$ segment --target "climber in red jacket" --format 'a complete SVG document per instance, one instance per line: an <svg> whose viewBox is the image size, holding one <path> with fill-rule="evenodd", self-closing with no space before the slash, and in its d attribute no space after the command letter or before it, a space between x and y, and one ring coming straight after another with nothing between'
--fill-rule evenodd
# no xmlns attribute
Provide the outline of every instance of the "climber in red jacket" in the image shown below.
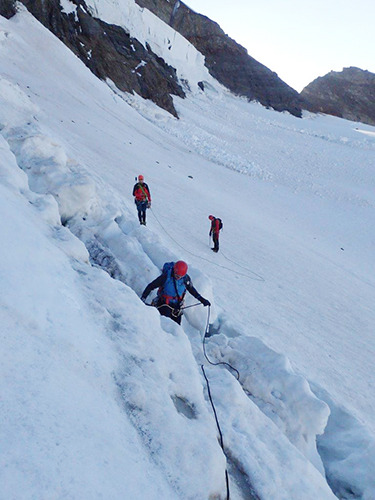
<svg viewBox="0 0 375 500"><path fill-rule="evenodd" d="M214 247L210 249L212 249L216 254L219 250L219 233L222 228L223 228L223 224L220 218L216 218L212 215L208 215L210 216L208 217L211 222L211 226L209 234L209 236L212 236Z"/></svg>
<svg viewBox="0 0 375 500"><path fill-rule="evenodd" d="M146 209L151 207L151 198L150 191L148 185L144 181L144 176L140 174L138 177L138 182L134 185L133 192L134 200L137 207L139 221L141 225L146 225Z"/></svg>

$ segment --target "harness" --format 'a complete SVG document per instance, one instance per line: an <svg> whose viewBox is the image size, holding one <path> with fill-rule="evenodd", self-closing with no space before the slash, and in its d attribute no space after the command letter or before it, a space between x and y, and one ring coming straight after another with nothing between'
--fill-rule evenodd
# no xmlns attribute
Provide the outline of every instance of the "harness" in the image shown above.
<svg viewBox="0 0 375 500"><path fill-rule="evenodd" d="M150 201L148 199L148 195L147 195L145 190L141 183L138 183L139 188L140 188L144 195L145 199L145 201L149 202L147 201Z"/></svg>
<svg viewBox="0 0 375 500"><path fill-rule="evenodd" d="M167 274L166 280L163 286L159 288L158 292L158 296L165 304L170 305L171 302L173 306L175 305L180 307L183 303L186 292L186 288L184 278L182 278L182 282L180 286L182 293L179 293L179 287L175 278L173 274L173 268L174 262L165 264L164 272ZM172 294L174 290L175 294Z"/></svg>

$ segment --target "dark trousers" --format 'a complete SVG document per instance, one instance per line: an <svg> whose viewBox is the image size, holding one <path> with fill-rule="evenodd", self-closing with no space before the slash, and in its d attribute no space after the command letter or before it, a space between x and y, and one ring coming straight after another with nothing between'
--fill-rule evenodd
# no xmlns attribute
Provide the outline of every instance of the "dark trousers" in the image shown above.
<svg viewBox="0 0 375 500"><path fill-rule="evenodd" d="M216 252L220 251L219 250L219 234L212 233L214 234L212 236L214 245L213 250Z"/></svg>
<svg viewBox="0 0 375 500"><path fill-rule="evenodd" d="M146 217L147 201L136 201L136 204L138 212L138 216L140 224L145 224L146 222Z"/></svg>
<svg viewBox="0 0 375 500"><path fill-rule="evenodd" d="M181 324L182 314L179 313L179 307L175 308L166 304L161 304L163 305L158 306L158 310L161 315L168 317L180 325Z"/></svg>

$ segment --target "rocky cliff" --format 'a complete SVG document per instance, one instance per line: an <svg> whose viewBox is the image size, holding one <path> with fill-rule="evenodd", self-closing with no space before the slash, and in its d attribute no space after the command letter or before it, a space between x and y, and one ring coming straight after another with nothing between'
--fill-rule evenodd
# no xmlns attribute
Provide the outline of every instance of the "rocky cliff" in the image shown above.
<svg viewBox="0 0 375 500"><path fill-rule="evenodd" d="M247 50L226 35L219 25L208 18L195 12L178 0L135 0L140 6L148 9L156 15L191 42L205 57L207 67L213 77L234 93L258 101L265 106L270 107L278 111L288 111L294 115L301 116L301 101L298 93L284 82L273 72L247 54Z"/></svg>
<svg viewBox="0 0 375 500"><path fill-rule="evenodd" d="M15 0L0 0L0 15L7 18L8 19L12 17L16 12Z"/></svg>
<svg viewBox="0 0 375 500"><path fill-rule="evenodd" d="M62 41L101 79L110 78L120 90L139 93L143 98L150 99L177 117L171 95L184 96L184 92L176 76L175 70L153 52L149 46L145 47L135 39L130 37L121 27L107 24L94 16L83 0L70 0L71 4L77 7L72 13L66 13L62 8L59 0L21 0L30 12ZM192 43L205 57L206 65L212 76L234 93L258 101L265 106L281 111L285 110L297 116L301 116L301 106L299 94L283 82L277 75L248 55L247 51L224 33L218 24L203 16L194 12L178 0L136 0L140 7L147 8ZM14 0L0 0L0 13L8 17L14 14Z"/></svg>
<svg viewBox="0 0 375 500"><path fill-rule="evenodd" d="M341 72L331 72L323 77L319 77L302 90L301 95L305 102L303 106L313 112L320 112L344 118L350 120L366 123L371 125L375 125L375 74L354 67L346 68Z"/></svg>
<svg viewBox="0 0 375 500"><path fill-rule="evenodd" d="M45 26L70 48L89 68L95 75L104 80L108 78L113 81L120 90L127 92L135 92L145 98L153 101L159 106L177 116L171 95L177 95L184 98L184 92L177 80L175 70L153 52L148 46L144 46L118 26L108 24L93 16L83 0L70 0L71 4L77 8L68 13L64 12L58 0L21 0L30 12ZM0 14L10 17L15 12L13 0L0 0Z"/></svg>

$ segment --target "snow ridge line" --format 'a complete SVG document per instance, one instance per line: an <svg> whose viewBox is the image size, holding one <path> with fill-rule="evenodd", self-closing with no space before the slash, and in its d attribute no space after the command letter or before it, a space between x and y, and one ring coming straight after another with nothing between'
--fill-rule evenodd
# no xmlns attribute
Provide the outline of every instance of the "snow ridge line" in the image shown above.
<svg viewBox="0 0 375 500"><path fill-rule="evenodd" d="M124 253L123 242L138 244L143 249L149 268L149 274L154 273L155 269L154 263L160 259L160 255L148 255L141 242L145 235L127 221L133 217L126 217L122 212L113 219L105 213L107 219L103 220L101 227L97 228L95 217L90 220L94 211L95 215L102 210L100 202L94 197L95 188L92 182L84 176L77 166L67 158L61 146L40 133L39 129L32 120L25 125L19 125L15 127L2 126L1 131L11 148L16 158L18 164L28 175L30 187L37 192L48 196L52 194L57 202L62 222L82 241L86 243L88 234L90 238L92 259L98 264L103 263L108 270L133 289L139 288L137 281L138 276L134 276L127 267L122 271L122 265L116 259L116 252ZM231 347L226 349L232 358L236 351ZM221 322L221 332L225 335L225 322ZM216 340L222 350L221 343L223 339L218 336ZM243 465L244 474L250 478L252 474L246 474L247 467ZM127 249L125 244L125 253L132 254L132 248ZM94 239L92 239L93 231L91 224L95 224ZM165 259L165 251L160 252L160 244L159 252ZM241 464L241 457L237 455L236 459ZM127 231L122 230L128 224ZM90 249L90 243L85 247ZM281 399L277 395L275 399ZM327 407L323 405L325 412Z"/></svg>
<svg viewBox="0 0 375 500"><path fill-rule="evenodd" d="M58 205L62 224L68 227L85 245L89 252L92 262L101 267L113 277L121 281L134 289L139 288L135 286L135 278L121 268L121 264L115 259L120 253L124 254L123 241L119 241L117 245L112 239L126 236L123 224L116 224L122 233L114 235L113 221L103 221L102 226L92 234L91 229L86 229L86 225L91 226L89 212L97 207L99 203L93 199L92 193L95 193L95 186L77 167L73 169L69 168L69 163L71 164L61 146L50 138L41 134L34 121L28 121L25 127L21 126L4 128L2 132L8 142L20 168L26 172L29 180L30 189L40 194L52 194ZM111 253L111 240L116 254ZM116 221L123 221L125 216L121 215ZM148 249L142 248L146 254ZM72 197L69 189L74 193ZM226 326L222 325L223 332ZM78 186L78 197L76 195Z"/></svg>
<svg viewBox="0 0 375 500"><path fill-rule="evenodd" d="M14 127L1 127L1 133L7 141L14 155L19 168L25 172L29 181L30 189L34 192L38 191L40 196L52 194L57 203L62 224L83 242L89 253L91 263L106 272L113 278L131 286L131 278L125 274L108 246L102 244L98 235L83 227L85 222L90 220L89 205L83 196L83 204L73 207L79 213L74 213L69 198L69 193L67 189L62 193L57 187L58 182L62 182L74 189L75 181L82 185L85 178L79 171L69 172L67 165L68 161L60 146L49 138L40 134L38 127L28 121L26 128L20 126ZM123 393L124 388L120 377L116 377L116 384ZM104 220L102 239L106 239L105 233L108 228ZM128 408L130 415L134 414L134 409ZM137 419L133 419L136 426L138 427ZM78 197L82 200L82 196Z"/></svg>
<svg viewBox="0 0 375 500"><path fill-rule="evenodd" d="M188 491L196 499L198 492L194 492L194 487L184 484L183 480L179 480L173 477L173 472L159 456L157 449L161 443L152 444L155 439L156 432L148 420L153 417L144 409L140 414L139 403L135 402L138 396L137 390L133 388L130 394L126 371L133 368L136 372L141 361L135 355L129 358L129 354L121 347L122 343L116 339L119 329L127 333L129 329L129 320L125 321L121 314L104 304L104 308L111 318L110 323L113 327L112 337L119 344L118 348L124 359L125 373L120 372L113 375L126 411L138 432L145 446L149 449L150 457L170 480L172 486L178 493L178 498L190 498ZM71 235L73 239L84 242L90 254L91 260L95 265L117 280L126 283L129 277L123 271L110 250L103 245L92 231L80 223L89 222L94 223L98 221L91 221L87 208L86 200L83 200L83 205L79 206L78 215L70 219L64 217L65 229L61 224L59 217L49 217L48 222L53 225L55 230L57 225ZM33 134L25 131L23 126L12 127L1 125L0 130L3 136L8 143L14 155L18 167L25 171L30 184L33 185L34 177L40 175L53 176L53 172L58 175L59 166L56 157L51 156L49 163L43 155L30 154L29 145L35 143ZM49 211L56 214L61 206L69 205L69 191L65 190L64 195L67 199L55 201L49 207ZM38 140L38 146L33 153L43 150L43 139L46 139L44 144L48 150L51 144L49 137L44 137L35 127L34 131ZM74 259L73 266L78 272L85 274L79 261L86 261L83 255L72 256L69 250L68 255ZM214 483L216 478L212 468L218 460L207 456L209 474L213 476L208 482ZM176 396L180 402L178 408L176 404L176 415L180 413L179 407L183 404L189 407L189 397L183 398L180 391ZM47 192L38 194L37 198L52 198L46 187ZM214 490L212 487L207 489L209 493L218 498L219 490ZM73 232L68 231L69 227L70 221L74 229L78 231L79 236L75 236ZM202 411L193 399L192 407L197 406L197 411ZM215 444L216 440L212 431L211 442ZM106 225L104 220L102 229L105 234ZM73 178L79 178L76 171ZM139 304L139 308L144 308L143 304ZM164 397L169 397L166 390ZM38 186L42 192L41 182ZM52 190L55 197L57 191ZM84 241L86 237L90 237L88 241ZM162 441L163 447L167 443ZM207 454L211 451L207 447ZM103 304L107 303L103 299ZM174 370L171 368L172 375ZM59 204L62 200L63 204Z"/></svg>
<svg viewBox="0 0 375 500"><path fill-rule="evenodd" d="M223 265L212 262L212 261L194 253L188 250L181 245L179 243L166 229L162 224L159 219L156 215L151 207L151 211L160 226L170 239L174 242L187 253L195 257L215 265L221 269L225 269L237 275L245 277L250 280L265 282L265 280L262 276L247 268L235 262L227 257L221 253L225 259L231 262L236 266L243 269L248 273L241 272L235 269L231 269Z"/></svg>

